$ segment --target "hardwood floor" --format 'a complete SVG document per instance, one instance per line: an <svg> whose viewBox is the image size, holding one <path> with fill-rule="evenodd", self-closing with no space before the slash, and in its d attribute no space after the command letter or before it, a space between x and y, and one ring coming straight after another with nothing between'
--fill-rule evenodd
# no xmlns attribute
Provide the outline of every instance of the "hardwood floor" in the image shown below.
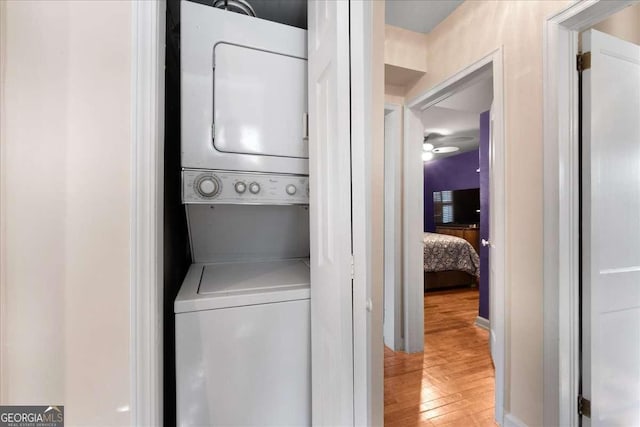
<svg viewBox="0 0 640 427"><path fill-rule="evenodd" d="M494 401L494 371L489 352L487 331L474 325L478 307L478 289L468 289L432 292L425 294L425 350L423 354L406 354L385 348L384 373L385 426L496 426L493 421Z"/></svg>

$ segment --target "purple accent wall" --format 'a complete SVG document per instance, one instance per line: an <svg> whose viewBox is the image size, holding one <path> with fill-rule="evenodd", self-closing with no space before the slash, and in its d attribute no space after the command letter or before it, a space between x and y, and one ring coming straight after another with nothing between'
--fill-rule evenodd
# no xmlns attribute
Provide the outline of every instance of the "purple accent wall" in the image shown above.
<svg viewBox="0 0 640 427"><path fill-rule="evenodd" d="M424 163L424 231L431 232L435 232L433 197L433 191L468 189L469 188L478 188L480 185L479 175L477 172L479 165L479 150L474 150L468 152Z"/></svg>
<svg viewBox="0 0 640 427"><path fill-rule="evenodd" d="M490 133L490 114L488 110L480 115L480 134L479 139L480 177L480 238L489 240L489 215L490 211L489 184L489 155ZM479 308L479 316L489 320L489 248L481 245L479 254L480 258Z"/></svg>

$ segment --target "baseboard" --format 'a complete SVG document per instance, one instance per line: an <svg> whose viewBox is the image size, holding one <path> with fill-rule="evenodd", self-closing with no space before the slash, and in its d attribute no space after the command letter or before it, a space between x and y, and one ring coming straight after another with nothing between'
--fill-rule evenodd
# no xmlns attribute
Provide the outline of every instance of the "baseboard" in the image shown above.
<svg viewBox="0 0 640 427"><path fill-rule="evenodd" d="M486 330L490 330L490 324L489 320L484 318L480 316L477 316L475 320L475 325L481 328Z"/></svg>
<svg viewBox="0 0 640 427"><path fill-rule="evenodd" d="M383 338L383 342L384 346L390 349L395 352L400 351L405 351L404 345L404 341L401 337L394 342L390 344L386 342L384 342L384 336Z"/></svg>
<svg viewBox="0 0 640 427"><path fill-rule="evenodd" d="M509 413L504 416L504 427L529 427L525 423L511 413Z"/></svg>

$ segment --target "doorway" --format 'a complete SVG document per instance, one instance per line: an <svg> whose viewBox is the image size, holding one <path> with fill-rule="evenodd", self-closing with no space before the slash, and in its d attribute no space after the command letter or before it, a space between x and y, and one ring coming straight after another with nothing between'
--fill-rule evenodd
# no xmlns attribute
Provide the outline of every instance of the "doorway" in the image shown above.
<svg viewBox="0 0 640 427"><path fill-rule="evenodd" d="M489 338L495 369L495 420L502 425L503 419L504 385L504 334L505 268L504 227L505 209L504 194L505 174L504 170L503 111L502 50L498 49L477 62L464 69L427 92L410 101L405 109L404 144L404 159L403 242L404 264L403 273L405 338L405 350L410 353L422 352L425 344L424 259L424 164L422 159L424 128L421 118L424 111L455 94L484 80L491 79L493 105L490 118L492 143L489 150L491 210L490 215L490 238L486 239L491 252L490 262L489 307Z"/></svg>

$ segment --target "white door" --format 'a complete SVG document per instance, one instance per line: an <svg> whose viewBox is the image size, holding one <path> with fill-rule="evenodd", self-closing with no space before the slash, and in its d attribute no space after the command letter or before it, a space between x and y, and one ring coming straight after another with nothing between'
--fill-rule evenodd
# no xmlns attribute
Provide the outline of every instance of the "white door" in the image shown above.
<svg viewBox="0 0 640 427"><path fill-rule="evenodd" d="M496 224L496 216L495 212L491 211L491 207L496 206L496 196L497 192L495 188L495 180L491 174L491 165L494 160L494 142L493 138L494 134L494 109L493 102L489 113L490 117L489 136L490 143L489 147L490 169L489 174L490 178L489 193L489 205L490 209L489 224L489 240L481 242L482 246L488 246L489 252L489 305L490 309L489 313L490 335L489 340L490 354L495 367L496 363L496 333L495 326L497 323L496 314L494 308L497 307L497 292L495 288L495 280L491 280L496 276L496 262L495 258L491 252L491 242L496 240L492 238L500 224Z"/></svg>
<svg viewBox="0 0 640 427"><path fill-rule="evenodd" d="M582 202L583 286L582 312L583 396L591 402L591 417L582 417L584 426L640 426L640 47L591 29L582 35L583 51L590 52L590 68L583 72L583 126Z"/></svg>
<svg viewBox="0 0 640 427"><path fill-rule="evenodd" d="M310 227L311 267L312 401L312 425L353 426L354 407L352 308L351 239L351 169L350 146L349 13L348 1L316 0L308 2L309 108Z"/></svg>
<svg viewBox="0 0 640 427"><path fill-rule="evenodd" d="M489 205L490 209L489 220L489 240L480 242L484 246L488 246L489 254L489 348L492 361L495 368L495 402L503 402L504 397L503 382L504 362L501 357L503 353L498 345L497 338L502 333L497 327L504 324L498 320L503 314L504 303L501 298L502 293L497 290L499 257L502 253L495 250L495 242L504 242L502 234L504 226L498 219L500 210L496 208L504 201L499 198L504 196L503 184L496 176L496 164L503 162L498 157L501 151L496 149L496 133L499 129L495 127L495 118L496 114L495 103L492 103L490 110L489 177ZM496 403L493 417L501 424L503 417L503 406Z"/></svg>
<svg viewBox="0 0 640 427"><path fill-rule="evenodd" d="M491 355L495 368L495 419L499 424L503 424L504 412L505 378L505 271L505 178L505 158L504 117L503 102L496 100L502 100L501 84L497 83L503 81L502 68L496 60L493 64L494 98L490 111L489 184L490 211L489 218L489 287L490 309L489 313L490 327L490 347Z"/></svg>

